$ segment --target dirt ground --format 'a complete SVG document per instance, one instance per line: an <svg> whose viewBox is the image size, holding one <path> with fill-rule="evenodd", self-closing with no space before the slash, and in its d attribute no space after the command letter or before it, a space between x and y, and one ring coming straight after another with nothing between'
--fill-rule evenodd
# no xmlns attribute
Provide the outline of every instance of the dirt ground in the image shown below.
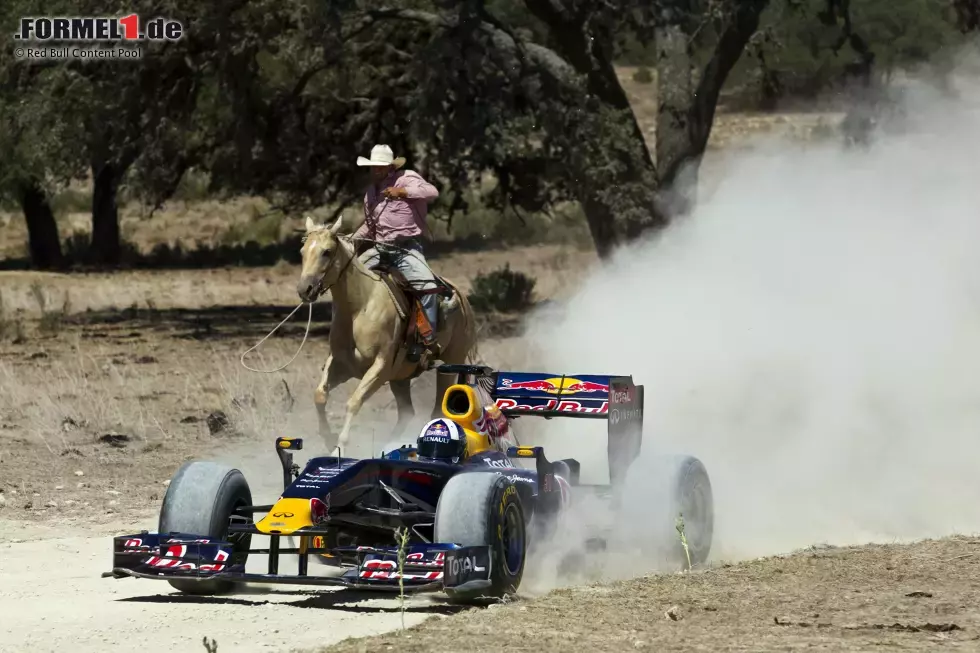
<svg viewBox="0 0 980 653"><path fill-rule="evenodd" d="M0 651L12 653L35 652L113 653L133 650L134 645L149 653L204 651L203 638L217 642L220 652L277 652L298 647L307 649L346 638L401 628L401 613L396 599L375 595L367 596L346 590L279 587L272 591L257 585L229 597L189 597L176 594L165 582L105 579L99 576L111 566L111 539L114 534L155 528L155 505L148 504L146 515L93 525L86 521L74 523L10 521L0 517L0 576L4 580L0 597ZM405 626L415 625L431 613L443 613L448 609L422 597L406 602ZM264 555L249 560L248 569L261 572L267 563ZM284 573L296 573L295 565L284 560Z"/></svg>
<svg viewBox="0 0 980 653"><path fill-rule="evenodd" d="M319 653L362 653L388 651L427 653L521 651L546 653L575 650L607 652L638 651L779 651L796 650L847 651L980 649L980 572L977 567L979 539L952 538L901 545L811 549L791 555L721 566L700 572L652 576L606 585L598 584L561 589L539 599L471 610L445 619L431 619L411 629L343 642L323 649Z"/></svg>
<svg viewBox="0 0 980 653"><path fill-rule="evenodd" d="M272 444L277 434L305 435L308 455L319 453L310 395L325 349L328 307L318 309L307 349L286 371L262 375L242 369L238 357L292 310L295 269L282 265L273 268L72 276L2 273L0 283L6 304L0 355L0 572L8 590L0 593L0 651L56 651L71 643L73 651L123 651L138 637L145 651L198 650L203 637L216 639L222 651L307 651L333 644L329 651L559 651L571 645L594 651L653 650L917 650L939 646L977 650L980 626L976 564L980 541L965 538L849 549L818 548L789 556L715 567L691 574L652 576L611 584L578 585L484 609L459 609L434 596L413 597L406 606L404 633L397 600L334 590L260 588L227 598L177 596L162 582L100 579L109 564L111 535L153 528L167 481L182 461L197 457L221 458L241 466L256 495L275 497L277 470ZM590 254L556 248L509 252L511 266L538 276L545 293L560 297L591 264ZM526 354L514 324L487 319L483 353L498 366L523 366ZM385 430L395 421L390 396L383 390L367 404L357 455L368 455L386 445ZM303 320L296 316L248 364L272 369L290 358L302 339ZM490 253L441 261L436 267L464 280L502 262ZM430 408L432 389L423 378L414 392L420 415ZM331 399L331 417L339 427L340 407L351 387L347 383Z"/></svg>
<svg viewBox="0 0 980 653"><path fill-rule="evenodd" d="M312 393L325 354L330 315L328 301L317 304L309 339L299 357L284 371L265 375L244 369L239 358L294 309L296 267L283 264L269 268L66 275L0 271L0 579L0 651L57 651L102 652L130 649L135 638L147 652L198 650L204 636L215 639L224 651L274 651L305 648L400 627L403 618L395 599L335 590L249 588L242 596L187 600L164 583L120 581L99 578L111 563L111 536L155 527L167 482L182 462L194 458L222 459L243 469L256 501L273 501L282 485L273 442L278 435L303 436L306 443L296 462L325 452L317 435ZM444 257L432 263L435 271L455 277L465 289L476 274L507 263L537 279L536 298L545 299L566 293L595 257L591 252L545 247ZM366 404L350 455L371 455L391 442L386 432L396 420L391 394L384 388ZM299 314L245 360L252 368L271 369L288 362L302 342L306 314ZM519 365L522 359L513 317L485 316L481 353L501 365ZM457 610L421 596L408 602L404 624L411 626L429 616ZM413 388L418 423L427 418L435 391L426 375ZM339 429L343 405L355 382L347 382L332 395L328 408L334 427ZM258 571L266 565L260 555L248 561ZM311 618L330 632L309 628Z"/></svg>
<svg viewBox="0 0 980 653"><path fill-rule="evenodd" d="M407 604L404 633L397 601L347 592L276 588L221 598L179 597L164 583L100 579L110 562L111 535L152 528L169 478L184 460L203 457L227 460L243 469L256 497L275 498L278 470L272 443L277 435L303 435L307 440L306 456L320 453L311 396L325 352L330 306L318 305L304 352L284 371L264 375L243 369L238 358L294 309L296 267L281 263L273 267L71 275L0 272L0 579L0 650L105 652L131 649L135 640L145 652L200 650L202 637L215 638L222 652L303 650L370 651L597 650L919 650L938 646L980 650L976 557L980 541L964 538L848 549L818 548L787 556L713 567L691 574L651 576L610 584L578 585L484 609L458 610L433 597L412 598ZM475 274L508 264L537 278L536 295L542 300L566 295L595 263L594 253L563 245L448 255L433 261L433 268L468 287ZM527 367L517 318L490 315L481 324L483 356L498 367ZM390 393L384 388L366 406L353 455L370 455L389 443L385 430L395 421ZM750 131L821 128L825 117L720 117L715 139L726 145ZM306 315L299 313L247 361L267 370L288 361L301 343ZM19 221L0 222L0 251L23 248ZM430 379L422 378L412 390L420 421L434 399ZM338 428L351 381L333 394L327 409ZM144 228L163 231L142 241L166 240L182 225L149 221ZM208 228L219 229L224 217L209 214Z"/></svg>

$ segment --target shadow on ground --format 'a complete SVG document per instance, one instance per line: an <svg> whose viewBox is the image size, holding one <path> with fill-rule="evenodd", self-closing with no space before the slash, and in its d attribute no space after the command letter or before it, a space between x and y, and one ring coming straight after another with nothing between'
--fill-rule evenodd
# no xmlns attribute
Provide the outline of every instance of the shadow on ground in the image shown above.
<svg viewBox="0 0 980 653"><path fill-rule="evenodd" d="M150 332L166 333L172 337L196 339L226 339L259 338L268 333L294 310L297 306L261 305L228 305L202 308L182 308L154 309L133 307L122 309L90 311L69 316L64 319L65 324L82 327L84 336L90 338L121 338L142 336ZM332 315L332 303L318 302L314 304L309 336L314 338L323 337L329 334ZM310 311L307 306L303 306L273 334L271 338L303 336ZM116 327L110 331L103 327ZM126 329L131 333L118 333Z"/></svg>
<svg viewBox="0 0 980 653"><path fill-rule="evenodd" d="M283 261L292 264L300 264L301 236L294 236L275 243L261 245L255 241L232 245L211 245L203 243L194 243L192 247L186 247L179 242L173 245L160 243L149 252L140 252L132 243L123 243L120 265L114 266L101 266L91 263L84 251L69 251L64 253L65 269L81 272L90 271L137 269L170 270L197 269L208 269L231 266L240 267L269 267ZM431 260L455 253L479 252L505 249L509 244L498 239L491 239L477 235L448 241L437 241L426 244L426 256ZM0 270L32 270L31 261L26 258L0 259Z"/></svg>
<svg viewBox="0 0 980 653"><path fill-rule="evenodd" d="M152 335L201 340L258 340L268 334L294 310L297 306L267 305L221 305L201 308L141 308L134 306L122 309L87 311L62 318L63 325L81 327L84 338L109 340L127 340ZM523 330L523 315L490 313L477 316L478 339L517 337ZM323 339L329 335L332 316L332 302L321 301L314 303L308 338ZM271 338L291 338L302 337L306 330L309 308L302 305L289 320L278 328Z"/></svg>
<svg viewBox="0 0 980 653"><path fill-rule="evenodd" d="M281 601L250 599L233 596L198 596L175 593L122 598L118 602L181 604L258 606L270 604L307 609L325 609L362 614L396 613L401 611L396 594L388 593L369 592L347 589L331 591L275 591L270 593L278 597L287 596L297 596L297 600ZM408 598L404 610L409 613L452 615L471 608L471 606L455 605L434 600L428 600L420 605L418 601ZM387 599L391 604L383 606L361 604L378 600Z"/></svg>

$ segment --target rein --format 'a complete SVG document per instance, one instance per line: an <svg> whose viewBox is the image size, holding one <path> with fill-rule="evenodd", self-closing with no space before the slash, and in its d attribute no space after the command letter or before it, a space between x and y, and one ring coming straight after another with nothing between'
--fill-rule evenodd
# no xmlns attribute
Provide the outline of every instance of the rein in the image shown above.
<svg viewBox="0 0 980 653"><path fill-rule="evenodd" d="M252 347L241 354L240 361L243 367L250 371L261 373L274 373L283 370L296 359L305 344L311 327L313 302L300 302L295 309L264 337ZM288 362L277 368L270 370L262 370L250 367L244 360L246 355L256 349L274 333L302 307L304 303L309 307L307 324L303 339L298 350Z"/></svg>
<svg viewBox="0 0 980 653"><path fill-rule="evenodd" d="M309 302L300 302L284 319L256 344L241 354L240 362L244 368L250 371L260 373L273 373L281 371L290 365L298 356L306 342L311 328L313 304L328 288L323 288L322 283L330 269L329 266L324 272L318 283L318 296ZM251 367L245 363L245 357L256 349L271 336L297 312L304 304L308 304L308 318L302 342L293 357L282 366L269 370L263 370ZM348 260L338 274L335 283L339 282L349 267L353 264L356 257L356 248L353 244L352 240L341 235L337 240L344 246L350 245ZM390 244L384 244L409 254L409 250ZM354 266L357 271L364 275L364 271Z"/></svg>
<svg viewBox="0 0 980 653"><path fill-rule="evenodd" d="M329 270L327 267L318 283L318 296L309 302L301 302L284 319L256 344L241 354L240 363L249 371L261 373L274 373L283 370L297 358L307 340L311 328L313 304L328 288L322 288L322 282ZM294 356L287 362L281 366L270 370L263 370L251 367L245 363L245 356L256 349L271 336L301 308L304 304L308 304L308 318L303 339ZM341 270L335 283L340 281L342 277L355 258L355 250L351 248L348 262ZM337 239L343 242L342 238Z"/></svg>

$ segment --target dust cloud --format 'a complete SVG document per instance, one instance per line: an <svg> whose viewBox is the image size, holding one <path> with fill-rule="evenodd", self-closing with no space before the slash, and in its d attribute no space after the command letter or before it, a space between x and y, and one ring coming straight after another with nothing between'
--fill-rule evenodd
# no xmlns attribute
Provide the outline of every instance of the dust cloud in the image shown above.
<svg viewBox="0 0 980 653"><path fill-rule="evenodd" d="M692 453L704 462L712 479L715 505L715 535L711 560L731 560L785 552L818 543L839 545L940 536L980 530L977 463L980 454L980 79L974 59L942 92L920 81L905 84L900 119L881 125L868 148L845 148L839 139L808 145L770 138L724 158L693 214L654 239L622 251L567 303L564 314L532 317L531 343L547 372L630 374L646 388L644 458L666 452ZM604 427L587 420L553 420L544 434L551 458L577 456L605 482Z"/></svg>

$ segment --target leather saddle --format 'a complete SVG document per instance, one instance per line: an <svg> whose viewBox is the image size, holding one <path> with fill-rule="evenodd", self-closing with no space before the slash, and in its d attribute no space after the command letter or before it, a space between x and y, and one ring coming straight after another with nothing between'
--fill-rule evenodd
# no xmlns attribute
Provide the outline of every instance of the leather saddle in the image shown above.
<svg viewBox="0 0 980 653"><path fill-rule="evenodd" d="M379 265L375 269L388 283L408 296L416 298L431 294L439 294L446 298L452 297L453 289L442 279L435 274L435 288L419 289L413 286L411 282L396 267L387 265Z"/></svg>
<svg viewBox="0 0 980 653"><path fill-rule="evenodd" d="M388 286L401 314L407 318L404 340L410 351L409 360L417 362L419 344L427 340L435 341L435 334L421 304L421 298L427 295L436 294L444 301L450 300L457 291L436 274L434 287L420 289L416 287L394 266L385 264L375 266L374 270Z"/></svg>

